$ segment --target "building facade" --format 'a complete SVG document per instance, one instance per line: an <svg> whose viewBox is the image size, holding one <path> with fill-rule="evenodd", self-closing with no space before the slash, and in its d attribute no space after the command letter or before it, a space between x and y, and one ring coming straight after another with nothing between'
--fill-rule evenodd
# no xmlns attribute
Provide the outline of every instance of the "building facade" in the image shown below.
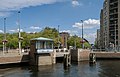
<svg viewBox="0 0 120 77"><path fill-rule="evenodd" d="M99 50L101 46L100 45L100 29L97 29L97 36L96 43L97 43L97 47Z"/></svg>
<svg viewBox="0 0 120 77"><path fill-rule="evenodd" d="M100 18L100 48L103 49L105 48L105 44L104 41L105 43L104 36L104 32L105 34L104 30L103 19L103 9L101 9Z"/></svg>
<svg viewBox="0 0 120 77"><path fill-rule="evenodd" d="M114 44L115 47L118 47L120 44L120 0L105 0L103 6L103 8L100 15L100 23L101 21L100 26L100 33L101 35L99 36L103 36L102 35L104 36L100 38L101 42L101 46L102 44L105 48L109 48L109 44L112 44L110 43Z"/></svg>
<svg viewBox="0 0 120 77"><path fill-rule="evenodd" d="M69 37L70 36L68 32L61 32L60 35L61 39L61 43L62 47L67 48L67 41Z"/></svg>

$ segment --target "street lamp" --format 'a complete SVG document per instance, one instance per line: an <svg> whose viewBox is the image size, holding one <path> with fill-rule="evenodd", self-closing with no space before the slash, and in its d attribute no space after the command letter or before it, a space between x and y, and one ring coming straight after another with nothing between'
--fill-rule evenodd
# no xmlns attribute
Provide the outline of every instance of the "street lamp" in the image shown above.
<svg viewBox="0 0 120 77"><path fill-rule="evenodd" d="M84 41L83 36L83 20L81 20L82 24L82 50L84 48L83 41Z"/></svg>
<svg viewBox="0 0 120 77"><path fill-rule="evenodd" d="M19 54L21 54L21 38L20 25L20 11L18 11L18 25L19 37L18 36L19 42L18 40L19 46Z"/></svg>
<svg viewBox="0 0 120 77"><path fill-rule="evenodd" d="M6 36L6 18L4 18L4 38L2 42L3 42L3 54L4 56L4 52L6 51L6 41L7 43Z"/></svg>
<svg viewBox="0 0 120 77"><path fill-rule="evenodd" d="M59 35L59 24L58 27L58 53L59 51L59 46L60 48L59 44L60 46Z"/></svg>

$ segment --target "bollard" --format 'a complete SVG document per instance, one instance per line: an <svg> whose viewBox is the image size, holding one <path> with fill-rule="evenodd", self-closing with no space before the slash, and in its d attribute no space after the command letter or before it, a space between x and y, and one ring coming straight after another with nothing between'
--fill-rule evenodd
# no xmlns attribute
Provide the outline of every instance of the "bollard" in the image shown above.
<svg viewBox="0 0 120 77"><path fill-rule="evenodd" d="M89 58L89 63L91 64L95 64L96 62L96 57L95 53L90 53Z"/></svg>
<svg viewBox="0 0 120 77"><path fill-rule="evenodd" d="M64 58L63 62L64 68L65 69L69 67L70 67L71 63L71 55L69 54L64 54Z"/></svg>

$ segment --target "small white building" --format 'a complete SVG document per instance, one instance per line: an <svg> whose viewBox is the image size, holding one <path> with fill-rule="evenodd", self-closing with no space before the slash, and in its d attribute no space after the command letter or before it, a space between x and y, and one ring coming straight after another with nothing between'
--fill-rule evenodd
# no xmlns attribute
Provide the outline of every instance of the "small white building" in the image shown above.
<svg viewBox="0 0 120 77"><path fill-rule="evenodd" d="M55 63L55 59L53 49L53 43L54 45L53 39L46 38L40 37L38 38L34 38L30 40L31 45L30 48L30 64L35 65L50 65L54 63Z"/></svg>

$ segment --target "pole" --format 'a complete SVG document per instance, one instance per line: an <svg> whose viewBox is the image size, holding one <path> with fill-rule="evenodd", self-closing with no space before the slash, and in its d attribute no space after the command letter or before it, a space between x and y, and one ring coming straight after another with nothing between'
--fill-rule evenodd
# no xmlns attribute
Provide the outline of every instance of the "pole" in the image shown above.
<svg viewBox="0 0 120 77"><path fill-rule="evenodd" d="M58 53L59 51L59 24L58 26Z"/></svg>
<svg viewBox="0 0 120 77"><path fill-rule="evenodd" d="M74 49L76 49L76 35L74 35L75 40L74 41Z"/></svg>
<svg viewBox="0 0 120 77"><path fill-rule="evenodd" d="M4 56L4 52L6 51L6 18L4 18L4 33L3 46L3 54Z"/></svg>
<svg viewBox="0 0 120 77"><path fill-rule="evenodd" d="M65 36L65 37L66 49L68 49L67 44L67 36Z"/></svg>
<svg viewBox="0 0 120 77"><path fill-rule="evenodd" d="M4 44L5 48L4 46L5 50L3 51L6 51L6 18L4 18Z"/></svg>
<svg viewBox="0 0 120 77"><path fill-rule="evenodd" d="M83 43L83 20L81 20L82 24L82 50L84 48Z"/></svg>
<svg viewBox="0 0 120 77"><path fill-rule="evenodd" d="M21 41L20 37L21 38L20 25L20 11L18 11L18 23L19 33L19 37L18 36L19 42L18 41L19 44L19 54L21 54Z"/></svg>

